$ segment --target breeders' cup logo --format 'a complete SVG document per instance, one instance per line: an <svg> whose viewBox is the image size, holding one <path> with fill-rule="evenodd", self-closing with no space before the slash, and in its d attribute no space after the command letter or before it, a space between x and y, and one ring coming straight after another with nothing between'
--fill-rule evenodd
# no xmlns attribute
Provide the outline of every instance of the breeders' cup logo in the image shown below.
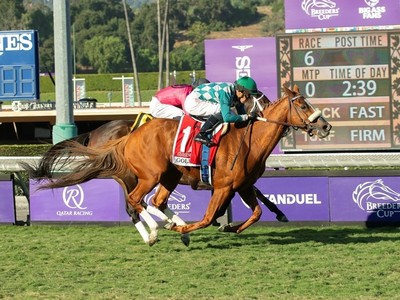
<svg viewBox="0 0 400 300"><path fill-rule="evenodd" d="M187 198L186 195L183 194L176 190L174 190L170 195L168 199L168 206L176 215L190 213L191 202L186 202ZM149 205L150 205L153 197L154 197L157 190L157 187L155 187L152 192L148 194L145 196L144 201Z"/></svg>
<svg viewBox="0 0 400 300"><path fill-rule="evenodd" d="M324 20L332 18L330 17L338 16L339 14L339 8L336 8L336 4L334 1L328 0L303 0L301 6L303 11L305 12L312 17L318 18L320 20Z"/></svg>
<svg viewBox="0 0 400 300"><path fill-rule="evenodd" d="M369 6L365 7L359 7L358 11L361 16L362 14L363 19L378 19L382 18L382 14L386 12L386 7L384 6L376 6L379 4L379 0L365 0L365 3Z"/></svg>
<svg viewBox="0 0 400 300"><path fill-rule="evenodd" d="M353 200L358 206L361 209L368 212L375 212L379 218L394 216L393 214L400 211L400 193L395 191L386 185L384 183L382 179L379 179L375 181L366 182L358 185L353 192L352 196Z"/></svg>
<svg viewBox="0 0 400 300"><path fill-rule="evenodd" d="M236 79L240 78L244 76L248 76L251 77L251 59L248 55L245 55L241 56L236 56L235 59ZM240 52L243 52L249 49L253 48L253 45L237 45L231 47L234 49L240 50Z"/></svg>
<svg viewBox="0 0 400 300"><path fill-rule="evenodd" d="M379 0L364 0L367 5L371 7L372 7L376 6L379 2Z"/></svg>
<svg viewBox="0 0 400 300"><path fill-rule="evenodd" d="M244 51L253 47L253 45L240 45L238 46L232 46L232 48L240 50L241 52L245 52Z"/></svg>
<svg viewBox="0 0 400 300"><path fill-rule="evenodd" d="M84 197L84 193L82 187L79 185L74 185L76 186L65 187L63 191L63 201L66 206L72 209L78 209L83 210L87 208L88 207L83 207Z"/></svg>

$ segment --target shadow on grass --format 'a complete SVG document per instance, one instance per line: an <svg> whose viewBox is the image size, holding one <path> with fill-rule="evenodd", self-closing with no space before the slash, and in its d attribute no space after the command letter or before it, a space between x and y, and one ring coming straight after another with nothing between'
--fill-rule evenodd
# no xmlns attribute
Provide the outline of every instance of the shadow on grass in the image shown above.
<svg viewBox="0 0 400 300"><path fill-rule="evenodd" d="M353 244L369 244L378 243L384 241L398 241L400 238L400 232L398 228L394 227L379 227L375 228L353 227L331 227L327 227L282 229L275 229L267 226L265 232L232 234L233 233L220 233L216 232L214 237L209 235L211 233L198 235L193 238L193 242L190 246L193 250L197 248L196 243L206 243L206 248L224 249L242 247L252 245L286 245L311 242L325 244L336 244L340 245ZM204 248L204 244L201 248Z"/></svg>

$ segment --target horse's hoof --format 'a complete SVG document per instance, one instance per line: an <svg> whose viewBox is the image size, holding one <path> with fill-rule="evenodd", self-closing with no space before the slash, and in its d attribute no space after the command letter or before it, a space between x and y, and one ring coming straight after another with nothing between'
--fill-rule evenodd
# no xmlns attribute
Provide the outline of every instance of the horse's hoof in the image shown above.
<svg viewBox="0 0 400 300"><path fill-rule="evenodd" d="M182 241L184 245L188 247L190 243L190 235L187 233L183 234L181 236L181 241Z"/></svg>
<svg viewBox="0 0 400 300"><path fill-rule="evenodd" d="M172 230L172 228L176 226L176 223L172 222L170 223L168 223L164 225L164 228L168 230Z"/></svg>
<svg viewBox="0 0 400 300"><path fill-rule="evenodd" d="M155 243L159 241L158 238L158 237L157 233L150 233L149 238L148 244L149 246L153 246Z"/></svg>
<svg viewBox="0 0 400 300"><path fill-rule="evenodd" d="M277 215L276 218L279 222L287 222L289 221L287 217L284 215Z"/></svg>
<svg viewBox="0 0 400 300"><path fill-rule="evenodd" d="M219 232L231 232L232 224L233 223L228 223L230 224L225 224L220 226L218 229Z"/></svg>

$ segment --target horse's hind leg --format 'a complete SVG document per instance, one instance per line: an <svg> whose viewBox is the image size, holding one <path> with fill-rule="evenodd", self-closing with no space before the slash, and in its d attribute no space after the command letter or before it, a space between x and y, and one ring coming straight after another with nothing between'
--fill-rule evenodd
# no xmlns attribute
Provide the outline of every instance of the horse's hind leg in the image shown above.
<svg viewBox="0 0 400 300"><path fill-rule="evenodd" d="M259 220L261 216L262 212L261 208L256 198L256 194L254 189L252 185L250 187L240 191L239 194L248 206L252 209L253 213L251 217L249 219L242 223L237 225L228 224L220 227L218 231L225 232L230 232L239 233L241 232Z"/></svg>
<svg viewBox="0 0 400 300"><path fill-rule="evenodd" d="M144 241L151 246L158 241L158 226L157 222L153 219L149 213L145 208L142 203L143 198L147 194L152 190L153 186L153 182L149 181L141 180L137 185L133 191L128 195L128 200L129 204L140 216L146 223L148 225L150 230L150 235L147 231L141 221L135 223L135 226L141 235Z"/></svg>
<svg viewBox="0 0 400 300"><path fill-rule="evenodd" d="M138 231L142 238L145 243L150 244L150 236L145 227L143 223L140 219L138 213L129 202L129 193L131 193L133 189L137 186L137 177L132 174L127 174L123 180L117 177L114 177L114 181L115 179L121 186L124 192L126 204L126 211L131 218L133 223Z"/></svg>

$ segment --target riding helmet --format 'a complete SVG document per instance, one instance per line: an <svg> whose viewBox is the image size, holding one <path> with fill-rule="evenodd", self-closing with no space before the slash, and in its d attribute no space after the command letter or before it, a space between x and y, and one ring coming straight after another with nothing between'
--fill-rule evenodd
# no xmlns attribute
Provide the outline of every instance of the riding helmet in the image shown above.
<svg viewBox="0 0 400 300"><path fill-rule="evenodd" d="M245 76L240 78L233 84L235 84L235 88L241 91L243 91L247 92L251 95L256 95L258 91L256 83L251 77Z"/></svg>

